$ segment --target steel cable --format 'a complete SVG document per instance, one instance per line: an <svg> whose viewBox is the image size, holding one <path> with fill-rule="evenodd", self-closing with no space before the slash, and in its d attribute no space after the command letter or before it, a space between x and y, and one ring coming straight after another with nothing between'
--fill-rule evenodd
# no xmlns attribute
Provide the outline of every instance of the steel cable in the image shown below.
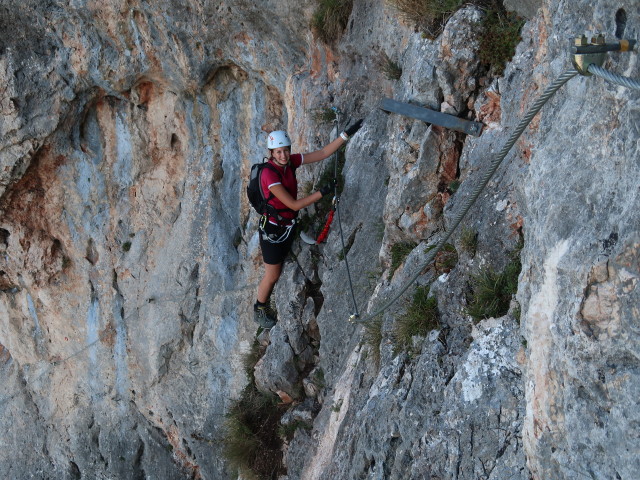
<svg viewBox="0 0 640 480"><path fill-rule="evenodd" d="M598 66L594 64L590 64L588 68L588 72L592 74L602 78L611 83L613 83L624 87L636 89L640 90L640 81L634 80L634 79L617 74Z"/></svg>
<svg viewBox="0 0 640 480"><path fill-rule="evenodd" d="M355 318L359 317L358 309L352 282L345 244L340 212L338 192L337 191L337 172L339 156L338 149L334 154L334 186L335 206L335 210L337 214L342 249L342 253L346 268L350 291L354 307L354 311L352 314L351 318ZM340 112L336 109L336 132L340 131Z"/></svg>
<svg viewBox="0 0 640 480"><path fill-rule="evenodd" d="M381 314L397 301L418 278L423 270L434 260L436 255L446 243L458 227L490 180L503 160L526 128L545 103L569 80L579 73L576 69L570 69L563 73L552 83L547 87L543 93L534 103L523 119L519 123L503 147L490 164L490 168L484 175L462 208L455 216L451 227L430 252L425 262L410 279L407 284L380 308L374 312L359 320L351 320L355 323L364 323L369 321Z"/></svg>

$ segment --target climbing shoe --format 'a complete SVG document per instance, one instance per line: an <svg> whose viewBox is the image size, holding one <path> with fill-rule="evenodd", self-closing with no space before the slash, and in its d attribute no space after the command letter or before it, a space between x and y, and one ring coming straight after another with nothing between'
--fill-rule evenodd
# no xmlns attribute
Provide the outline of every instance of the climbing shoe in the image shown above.
<svg viewBox="0 0 640 480"><path fill-rule="evenodd" d="M254 303L254 319L262 328L267 329L271 329L277 322L276 314L270 307L268 304L264 304Z"/></svg>

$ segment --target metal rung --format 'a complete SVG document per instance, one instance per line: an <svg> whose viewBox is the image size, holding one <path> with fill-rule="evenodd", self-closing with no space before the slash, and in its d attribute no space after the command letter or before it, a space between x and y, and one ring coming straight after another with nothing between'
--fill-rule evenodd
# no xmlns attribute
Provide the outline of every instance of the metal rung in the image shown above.
<svg viewBox="0 0 640 480"><path fill-rule="evenodd" d="M480 136L483 125L482 123L466 120L447 114L405 103L399 102L385 97L380 104L380 108L388 112L396 113L450 129L476 136Z"/></svg>

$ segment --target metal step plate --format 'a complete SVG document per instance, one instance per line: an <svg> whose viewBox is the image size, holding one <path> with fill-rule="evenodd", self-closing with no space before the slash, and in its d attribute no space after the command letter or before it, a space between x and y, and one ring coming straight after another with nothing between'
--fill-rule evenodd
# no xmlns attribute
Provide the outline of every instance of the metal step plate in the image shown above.
<svg viewBox="0 0 640 480"><path fill-rule="evenodd" d="M451 115L439 112L422 107L396 101L392 99L386 98L381 101L380 108L385 111L399 114L424 121L428 123L433 124L464 133L475 136L480 136L484 124L477 122L465 120Z"/></svg>

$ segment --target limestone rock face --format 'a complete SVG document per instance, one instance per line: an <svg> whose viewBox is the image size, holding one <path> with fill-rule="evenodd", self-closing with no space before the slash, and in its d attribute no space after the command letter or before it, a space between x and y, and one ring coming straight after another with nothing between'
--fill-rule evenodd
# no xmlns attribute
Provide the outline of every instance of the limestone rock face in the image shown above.
<svg viewBox="0 0 640 480"><path fill-rule="evenodd" d="M244 192L250 165L265 157L265 131L288 128L296 151L314 151L336 136L345 123L364 118L363 128L346 145L339 212L326 243L315 247L296 241L273 295L280 322L259 338L265 353L252 370L259 390L279 396L287 411L280 423L294 432L284 448L285 479L466 479L635 478L638 470L639 301L638 177L640 91L610 85L598 77L571 78L536 116L462 223L478 240L474 249L460 230L450 238L456 253L426 265L429 249L449 228L489 163L534 100L559 74L571 67L567 38L589 32L636 39L640 20L634 0L560 3L543 0L510 5L528 19L515 55L501 78L491 78L477 54L484 10L468 6L455 13L435 40L425 38L387 2L355 1L344 33L329 47L315 39L308 25L316 2L107 1L9 1L0 6L0 427L0 475L4 478L234 478L238 476L223 457L224 416L247 382L243 360L255 339L252 307L262 270L256 223ZM517 250L522 263L517 292L504 315L475 322L467 313L475 274L506 266ZM409 308L415 285L366 327L354 321L378 310L417 274L417 285L428 286L440 309L438 327L399 350L396 325ZM472 137L378 109L383 96L485 123L481 137ZM637 54L610 53L605 68L640 79ZM327 163L304 166L297 172L301 191L315 188ZM338 128L320 115L333 105L343 111ZM398 78L386 75L380 58L393 60L402 70ZM392 253L399 242L416 246L399 262Z"/></svg>
<svg viewBox="0 0 640 480"><path fill-rule="evenodd" d="M293 20L270 34L273 44L258 42L267 33L263 10L248 4L232 10L225 5L79 2L63 6L50 2L18 2L0 10L2 62L1 206L0 338L8 359L3 366L2 427L15 441L0 453L3 477L22 478L30 472L41 478L130 478L144 476L221 478L228 475L219 454L221 420L229 402L245 384L239 357L250 346L250 309L258 276L254 263L256 257L255 228L243 190L251 162L258 161L264 152L262 125L287 126L284 102L288 72L266 66L301 61L306 32L302 7L286 6ZM242 27L243 18L253 18L255 29Z"/></svg>

